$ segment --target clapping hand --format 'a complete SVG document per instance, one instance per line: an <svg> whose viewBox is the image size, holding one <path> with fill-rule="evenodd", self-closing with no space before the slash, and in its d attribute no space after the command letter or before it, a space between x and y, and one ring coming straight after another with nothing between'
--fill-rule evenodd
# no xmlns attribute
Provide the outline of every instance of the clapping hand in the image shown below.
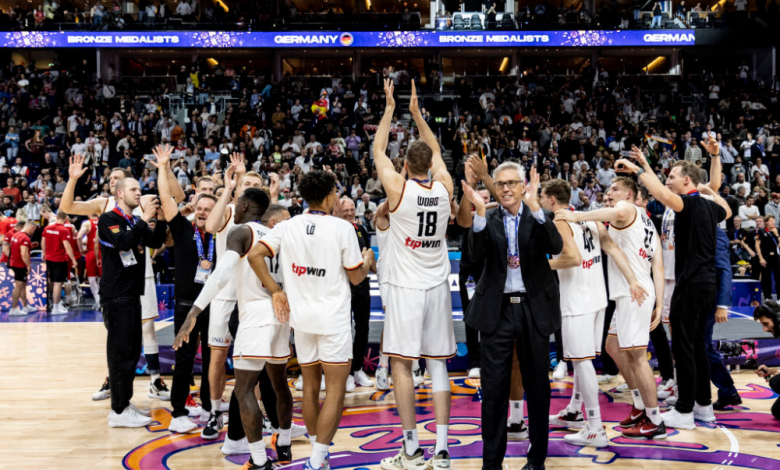
<svg viewBox="0 0 780 470"><path fill-rule="evenodd" d="M462 188L464 193L464 197L474 206L476 211L478 215L483 216L485 215L485 204L484 200L480 194L465 181L462 181Z"/></svg>
<svg viewBox="0 0 780 470"><path fill-rule="evenodd" d="M529 182L525 189L525 202L528 206L531 212L537 212L541 207L538 200L539 176L535 166L532 166L530 172L530 177Z"/></svg>

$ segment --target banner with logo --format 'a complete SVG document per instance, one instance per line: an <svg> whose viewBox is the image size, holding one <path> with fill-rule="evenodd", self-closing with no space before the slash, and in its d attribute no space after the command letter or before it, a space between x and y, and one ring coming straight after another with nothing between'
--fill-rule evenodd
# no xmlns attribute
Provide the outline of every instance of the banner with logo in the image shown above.
<svg viewBox="0 0 780 470"><path fill-rule="evenodd" d="M345 48L353 47L372 48L509 47L587 47L692 46L696 44L696 30L664 30L660 32L644 30L570 30L566 31L396 31L374 32L202 32L180 31L144 32L42 32L36 31L0 33L0 47L9 48L135 48L139 47L182 48Z"/></svg>

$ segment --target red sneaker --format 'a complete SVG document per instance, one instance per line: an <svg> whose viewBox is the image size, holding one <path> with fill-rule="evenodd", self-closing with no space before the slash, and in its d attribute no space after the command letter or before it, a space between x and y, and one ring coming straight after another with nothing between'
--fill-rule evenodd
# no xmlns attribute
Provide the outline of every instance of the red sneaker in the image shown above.
<svg viewBox="0 0 780 470"><path fill-rule="evenodd" d="M619 423L621 427L626 428L634 426L640 423L646 416L645 410L637 410L633 405L630 415Z"/></svg>
<svg viewBox="0 0 780 470"><path fill-rule="evenodd" d="M632 427L623 429L622 434L624 437L632 439L665 439L667 435L665 424L662 422L657 425L652 423L649 418L643 416L643 419L636 425Z"/></svg>

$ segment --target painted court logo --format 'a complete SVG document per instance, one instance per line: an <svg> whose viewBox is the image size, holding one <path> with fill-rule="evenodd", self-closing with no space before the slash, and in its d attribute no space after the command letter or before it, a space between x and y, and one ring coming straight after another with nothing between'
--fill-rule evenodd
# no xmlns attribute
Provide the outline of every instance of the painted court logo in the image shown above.
<svg viewBox="0 0 780 470"><path fill-rule="evenodd" d="M354 38L352 34L350 33L342 33L340 37L339 36L339 40L342 46L350 46L354 43Z"/></svg>

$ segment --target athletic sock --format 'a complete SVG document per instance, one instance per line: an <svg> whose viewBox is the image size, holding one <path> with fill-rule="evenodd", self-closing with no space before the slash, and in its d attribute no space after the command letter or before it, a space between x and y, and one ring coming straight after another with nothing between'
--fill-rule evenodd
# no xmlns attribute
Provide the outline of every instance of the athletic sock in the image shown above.
<svg viewBox="0 0 780 470"><path fill-rule="evenodd" d="M404 446L405 452L407 456L412 456L416 452L419 447L418 433L416 428L412 430L404 430Z"/></svg>
<svg viewBox="0 0 780 470"><path fill-rule="evenodd" d="M436 424L436 443L434 451L434 455L438 455L439 452L444 451L448 451L448 425L440 425Z"/></svg>
<svg viewBox="0 0 780 470"><path fill-rule="evenodd" d="M414 360L412 363L412 368L413 372L420 370L419 359L418 360Z"/></svg>
<svg viewBox="0 0 780 470"><path fill-rule="evenodd" d="M510 400L510 411L509 424L518 424L522 421L523 417L523 399L519 400Z"/></svg>
<svg viewBox="0 0 780 470"><path fill-rule="evenodd" d="M323 444L315 442L313 446L312 454L310 458L310 463L314 469L318 469L324 464L326 457L328 448L328 444Z"/></svg>
<svg viewBox="0 0 780 470"><path fill-rule="evenodd" d="M586 408L587 421L588 429L592 431L596 431L601 430L603 426L600 413L600 408Z"/></svg>
<svg viewBox="0 0 780 470"><path fill-rule="evenodd" d="M289 429L280 429L279 432L279 436L277 442L278 445L285 446L289 446L291 443L291 428L287 428Z"/></svg>
<svg viewBox="0 0 780 470"><path fill-rule="evenodd" d="M315 445L316 441L316 435L310 435L310 441L313 447Z"/></svg>
<svg viewBox="0 0 780 470"><path fill-rule="evenodd" d="M389 356L386 355L380 352L379 361L379 366L381 367L385 367L385 368L389 367Z"/></svg>
<svg viewBox="0 0 780 470"><path fill-rule="evenodd" d="M249 442L248 445L253 463L258 466L262 466L266 464L267 460L266 448L265 443L263 439L256 442Z"/></svg>
<svg viewBox="0 0 780 470"><path fill-rule="evenodd" d="M631 391L633 402L633 406L638 410L645 410L645 406L641 397L641 395L638 389L632 389Z"/></svg>
<svg viewBox="0 0 780 470"><path fill-rule="evenodd" d="M662 419L661 415L659 411L659 407L655 407L653 408L646 408L646 413L651 422L655 425L660 425L662 421Z"/></svg>
<svg viewBox="0 0 780 470"><path fill-rule="evenodd" d="M158 373L153 373L155 374L151 374L151 382L154 383L159 379L161 378L160 374Z"/></svg>
<svg viewBox="0 0 780 470"><path fill-rule="evenodd" d="M581 412L582 408L583 400L582 394L578 391L574 391L570 402L568 406L568 411L575 413Z"/></svg>
<svg viewBox="0 0 780 470"><path fill-rule="evenodd" d="M219 411L221 411L221 399L212 399L210 400L211 406L211 413L214 414Z"/></svg>

